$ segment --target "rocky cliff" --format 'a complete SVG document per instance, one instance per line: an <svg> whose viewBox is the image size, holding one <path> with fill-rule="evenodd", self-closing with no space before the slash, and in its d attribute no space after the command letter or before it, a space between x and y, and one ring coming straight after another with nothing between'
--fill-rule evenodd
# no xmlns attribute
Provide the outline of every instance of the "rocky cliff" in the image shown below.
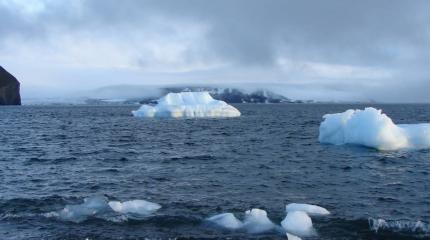
<svg viewBox="0 0 430 240"><path fill-rule="evenodd" d="M20 84L16 78L8 72L2 67L0 65L0 105L21 105L20 88Z"/></svg>

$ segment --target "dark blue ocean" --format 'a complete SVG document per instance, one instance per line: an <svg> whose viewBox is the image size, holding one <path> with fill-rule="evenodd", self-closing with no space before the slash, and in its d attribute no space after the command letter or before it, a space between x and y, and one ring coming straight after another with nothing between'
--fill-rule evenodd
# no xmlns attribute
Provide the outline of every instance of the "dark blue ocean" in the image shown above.
<svg viewBox="0 0 430 240"><path fill-rule="evenodd" d="M287 239L284 235L275 232L253 235L243 232L222 231L205 224L204 218L223 212L233 212L240 218L246 210L253 208L265 209L273 222L279 224L285 216L285 205L294 202L317 204L330 210L332 215L312 219L318 236L303 239L430 239L430 150L416 150L383 152L364 147L323 145L318 142L318 128L324 114L344 111L350 108L363 108L363 105L319 104L244 104L235 106L242 112L241 118L223 119L141 119L133 117L130 112L139 106L29 106L0 108L0 240L49 239ZM81 221L68 221L51 214L62 210L66 205L82 203L86 197L101 196L111 200L143 199L160 204L162 208L152 216L140 219L99 216L91 216ZM430 105L392 105L374 105L381 109L397 123L430 122Z"/></svg>

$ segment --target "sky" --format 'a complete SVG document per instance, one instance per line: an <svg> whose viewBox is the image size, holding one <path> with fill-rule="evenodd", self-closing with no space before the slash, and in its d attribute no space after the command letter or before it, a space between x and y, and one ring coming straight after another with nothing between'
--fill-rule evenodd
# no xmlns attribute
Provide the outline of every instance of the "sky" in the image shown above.
<svg viewBox="0 0 430 240"><path fill-rule="evenodd" d="M148 94L155 87L169 85L229 86L249 89L266 88L294 99L310 99L327 101L430 102L430 1L424 0L326 0L322 1L306 0L152 0L0 0L0 64L20 80L23 98L51 98L93 96L107 87L126 95Z"/></svg>

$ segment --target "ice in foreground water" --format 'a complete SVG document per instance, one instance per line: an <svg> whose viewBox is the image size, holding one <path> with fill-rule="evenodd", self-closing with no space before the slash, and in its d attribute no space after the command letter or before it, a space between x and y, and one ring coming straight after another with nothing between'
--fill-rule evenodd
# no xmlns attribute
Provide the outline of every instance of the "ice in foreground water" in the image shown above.
<svg viewBox="0 0 430 240"><path fill-rule="evenodd" d="M281 225L287 233L293 234L299 236L308 236L313 235L315 231L313 228L313 224L311 219L307 213L302 211L291 211L293 212L288 212L286 217L285 218L281 223Z"/></svg>
<svg viewBox="0 0 430 240"><path fill-rule="evenodd" d="M107 204L116 212L125 214L129 213L143 215L149 215L153 213L161 208L161 205L147 201L143 200L132 200L130 201L121 202L117 201L111 201Z"/></svg>
<svg viewBox="0 0 430 240"><path fill-rule="evenodd" d="M426 123L420 124L400 124L396 125L387 115L382 113L382 110L378 110L370 107L363 110L348 110L342 113L330 114L323 115L324 120L321 124L319 130L319 142L338 145L345 144L355 144L375 148L381 150L393 150L409 148L426 148L430 147L430 124Z"/></svg>
<svg viewBox="0 0 430 240"><path fill-rule="evenodd" d="M303 240L301 238L292 234L288 233L286 233L287 237L288 240Z"/></svg>
<svg viewBox="0 0 430 240"><path fill-rule="evenodd" d="M228 230L235 230L240 229L243 225L243 224L240 220L235 217L233 213L223 213L221 214L215 215L211 217L206 219L208 222L212 223L217 226Z"/></svg>
<svg viewBox="0 0 430 240"><path fill-rule="evenodd" d="M286 206L287 215L281 223L281 225L287 233L288 238L290 238L289 234L293 234L295 235L290 237L293 239L298 236L302 237L314 235L316 232L313 227L312 218L308 215L315 216L323 216L331 214L328 210L322 207L315 205L299 203L291 203Z"/></svg>
<svg viewBox="0 0 430 240"><path fill-rule="evenodd" d="M301 211L306 212L308 215L312 216L325 215L329 215L330 213L328 210L322 207L315 205L307 204L295 203L291 203L286 206L286 212Z"/></svg>
<svg viewBox="0 0 430 240"><path fill-rule="evenodd" d="M158 104L154 106L148 105L143 105L137 110L132 112L133 115L137 117L145 117L149 118L156 117L189 118L202 118L225 117L238 117L242 114L236 108L223 101L213 99L208 92L182 92L180 93L170 93L158 100Z"/></svg>
<svg viewBox="0 0 430 240"><path fill-rule="evenodd" d="M273 230L275 228L275 224L273 224L271 220L267 217L267 212L264 210L254 208L254 209L246 211L245 214L245 218L243 223L243 227L248 233L255 234L266 232Z"/></svg>
<svg viewBox="0 0 430 240"><path fill-rule="evenodd" d="M288 239L298 240L302 237L312 236L316 234L311 218L308 214L315 216L321 216L331 214L328 210L322 207L316 205L291 203L286 206L287 214L285 218L281 223L281 226L276 225L269 219L265 210L257 209L252 209L245 212L245 216L243 222L238 219L231 213L225 213L216 215L206 219L206 221L218 227L228 230L240 230L252 234L260 234L275 231L283 234L287 234Z"/></svg>
<svg viewBox="0 0 430 240"><path fill-rule="evenodd" d="M257 234L272 231L276 226L267 216L267 212L264 210L254 208L245 212L245 217L243 222L238 219L231 213L225 213L216 215L206 219L206 221L213 224L218 227L228 230L243 230L251 234Z"/></svg>
<svg viewBox="0 0 430 240"><path fill-rule="evenodd" d="M71 205L67 205L61 210L57 212L51 212L44 215L46 216L53 217L57 217L62 220L67 221L76 222L78 223L86 220L90 217L103 218L110 218L116 215L121 216L127 218L128 214L138 217L143 217L148 216L152 214L162 207L159 204L150 202L143 200L134 200L122 202L116 201L108 201L107 197L101 196L95 196L93 197L85 198L82 204Z"/></svg>
<svg viewBox="0 0 430 240"><path fill-rule="evenodd" d="M83 203L75 205L67 205L58 213L58 217L63 220L68 221L77 222L81 222L87 219L88 217L97 215L98 214L102 214L110 210L107 202L107 198L102 196L94 196L96 197L85 198Z"/></svg>

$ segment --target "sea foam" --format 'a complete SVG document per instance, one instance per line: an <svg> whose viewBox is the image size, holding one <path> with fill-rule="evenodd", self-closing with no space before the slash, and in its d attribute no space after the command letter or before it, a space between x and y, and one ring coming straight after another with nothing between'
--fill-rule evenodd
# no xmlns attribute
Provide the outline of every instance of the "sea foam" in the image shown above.
<svg viewBox="0 0 430 240"><path fill-rule="evenodd" d="M242 114L236 108L223 101L213 99L208 92L182 92L180 93L170 93L158 100L158 104L154 106L148 105L143 105L137 110L132 112L133 115L137 117L147 117L145 118L160 117L185 118L202 118L225 117L238 117Z"/></svg>
<svg viewBox="0 0 430 240"><path fill-rule="evenodd" d="M355 144L375 148L381 150L393 150L411 148L426 148L430 147L430 124L426 123L420 124L400 124L396 125L389 117L380 110L370 107L363 110L348 110L342 113L328 114L323 116L324 120L321 124L319 130L319 142L338 145L345 144Z"/></svg>

